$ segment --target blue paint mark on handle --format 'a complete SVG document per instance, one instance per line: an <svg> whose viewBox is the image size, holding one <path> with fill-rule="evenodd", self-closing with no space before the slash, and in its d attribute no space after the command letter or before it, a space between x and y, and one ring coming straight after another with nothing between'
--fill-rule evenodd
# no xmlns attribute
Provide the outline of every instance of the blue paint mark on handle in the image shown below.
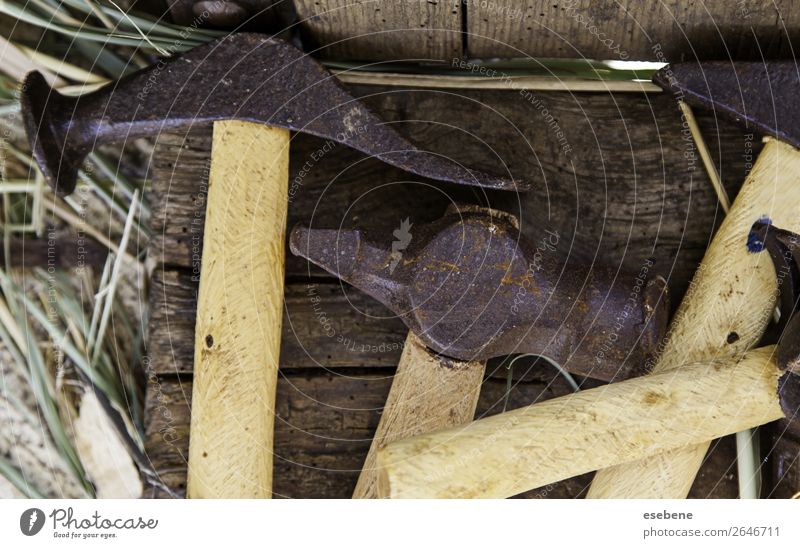
<svg viewBox="0 0 800 548"><path fill-rule="evenodd" d="M759 253L765 249L765 243L760 236L756 233L754 228L756 223L760 223L770 225L772 225L772 221L768 216L764 215L758 219L749 232L747 240L747 248L750 253Z"/></svg>

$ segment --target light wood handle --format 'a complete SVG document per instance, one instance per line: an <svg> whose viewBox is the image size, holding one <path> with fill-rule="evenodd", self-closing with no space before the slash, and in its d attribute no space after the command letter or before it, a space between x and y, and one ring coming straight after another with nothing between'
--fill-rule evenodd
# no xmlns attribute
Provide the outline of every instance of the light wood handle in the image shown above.
<svg viewBox="0 0 800 548"><path fill-rule="evenodd" d="M477 361L464 362L455 360L443 359L428 351L423 344L413 333L409 332L384 410L354 491L353 498L376 498L376 455L379 448L393 441L466 423L473 421L485 370L485 362Z"/></svg>
<svg viewBox="0 0 800 548"><path fill-rule="evenodd" d="M269 498L272 494L273 424L283 306L285 229L288 198L289 131L245 122L227 121L214 124L195 336L195 352L187 493L190 498Z"/></svg>
<svg viewBox="0 0 800 548"><path fill-rule="evenodd" d="M568 395L477 421L470 424L389 444L378 452L378 492L384 498L504 498L580 474L708 440L775 420L783 416L776 391L780 373L773 359L775 346L750 351L741 362L705 362Z"/></svg>
<svg viewBox="0 0 800 548"><path fill-rule="evenodd" d="M655 367L655 371L663 371L706 359L739 356L758 341L772 316L777 296L776 273L767 252L752 253L747 248L748 235L754 222L765 215L778 227L794 231L800 230L800 151L776 140L768 140L753 169L747 178L732 207L710 245L668 332L666 345ZM601 471L596 476L588 493L588 498L683 498L687 496L708 447L707 442L644 460Z"/></svg>

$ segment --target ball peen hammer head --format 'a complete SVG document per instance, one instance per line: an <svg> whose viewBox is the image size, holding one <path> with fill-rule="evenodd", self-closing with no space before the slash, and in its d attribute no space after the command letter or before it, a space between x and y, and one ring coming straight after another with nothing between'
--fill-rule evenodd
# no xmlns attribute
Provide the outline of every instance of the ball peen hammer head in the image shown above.
<svg viewBox="0 0 800 548"><path fill-rule="evenodd" d="M665 280L651 273L624 273L600 267L590 268L581 262L564 265L556 252L560 242L557 232L546 232L534 243L521 236L517 219L510 214L473 206L450 208L442 218L425 226L404 222L389 239L376 238L360 230L328 230L296 226L290 235L290 250L372 296L392 310L432 351L461 360L481 360L517 353L530 353L549 357L572 372L608 381L619 380L645 372L640 367L652 357L666 329L668 309Z"/></svg>
<svg viewBox="0 0 800 548"><path fill-rule="evenodd" d="M773 62L708 62L671 64L664 67L653 76L653 82L690 105L714 110L763 133L774 137L800 149L800 66L791 61Z"/></svg>
<svg viewBox="0 0 800 548"><path fill-rule="evenodd" d="M21 87L22 112L33 155L48 181L58 194L67 195L74 190L78 171L86 155L98 144L126 141L167 131L185 130L196 123L233 119L258 123L310 134L343 144L411 173L436 180L510 191L524 191L530 189L525 183L473 170L435 154L418 149L346 91L334 76L311 57L284 41L253 33L236 33L163 61L93 92L76 97L66 97L50 87L39 72L29 73Z"/></svg>

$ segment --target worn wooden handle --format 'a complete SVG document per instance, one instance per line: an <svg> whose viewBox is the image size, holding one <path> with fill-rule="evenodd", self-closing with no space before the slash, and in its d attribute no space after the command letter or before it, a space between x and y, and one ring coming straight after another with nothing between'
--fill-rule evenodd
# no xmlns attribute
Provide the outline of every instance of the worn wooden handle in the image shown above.
<svg viewBox="0 0 800 548"><path fill-rule="evenodd" d="M754 222L765 217L781 228L794 231L800 230L800 151L776 140L768 140L753 169L747 178L732 207L708 249L687 293L672 322L665 347L654 370L664 371L689 363L715 358L739 356L758 341L772 316L777 296L776 273L767 252L755 253L748 249L748 235ZM709 444L703 443L644 460L601 471L596 476L588 494L589 498L683 498L687 496Z"/></svg>
<svg viewBox="0 0 800 548"><path fill-rule="evenodd" d="M392 443L378 452L378 491L380 496L398 498L503 498L587 472L712 439L772 421L783 416L776 391L780 373L773 359L774 346L748 352L740 362L705 362L576 393L477 421L467 425Z"/></svg>
<svg viewBox="0 0 800 548"><path fill-rule="evenodd" d="M354 491L353 498L373 498L377 497L376 480L377 475L376 456L378 449L390 442L466 423L473 420L484 375L485 362L477 361L463 362L439 357L428 351L420 340L411 331L407 338L385 407Z"/></svg>
<svg viewBox="0 0 800 548"><path fill-rule="evenodd" d="M214 123L214 128L195 334L195 353L187 492L190 498L268 498L272 496L273 424L283 305L285 232L288 184L289 131L245 122L227 121Z"/></svg>

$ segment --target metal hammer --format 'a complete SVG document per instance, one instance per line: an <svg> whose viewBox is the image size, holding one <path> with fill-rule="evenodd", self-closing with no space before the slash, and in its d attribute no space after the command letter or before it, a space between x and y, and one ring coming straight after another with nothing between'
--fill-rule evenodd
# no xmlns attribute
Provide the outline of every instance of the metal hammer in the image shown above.
<svg viewBox="0 0 800 548"><path fill-rule="evenodd" d="M256 498L271 497L273 425L283 303L285 224L287 206L290 130L310 134L347 145L406 171L433 179L506 190L525 190L524 184L470 170L439 156L422 152L369 111L313 59L287 43L258 34L237 33L166 60L97 91L75 98L65 97L49 87L40 73L29 73L21 89L23 115L33 154L43 173L58 194L67 195L75 188L77 173L87 153L100 143L121 142L166 131L186 130L196 123L214 121L214 129L195 340L195 365L189 459L188 496Z"/></svg>
<svg viewBox="0 0 800 548"><path fill-rule="evenodd" d="M464 427L449 429L392 443L378 451L378 489L380 496L396 498L475 498L508 497L570 477L651 456L663 451L674 451L782 418L800 421L800 315L793 315L778 345L751 350L739 358L713 359L557 398L477 421ZM753 240L766 244L777 271L785 273L781 287L782 316L789 318L800 297L800 269L797 264L800 236L760 224L753 230Z"/></svg>
<svg viewBox="0 0 800 548"><path fill-rule="evenodd" d="M356 497L375 496L375 455L378 448L391 441L472 420L483 376L483 365L488 358L517 353L530 353L549 357L573 373L609 380L621 380L640 372L632 368L652 357L666 327L668 306L663 278L578 264L563 265L554 251L535 245L520 234L517 218L509 214L474 206L452 207L435 223L411 227L409 244L401 250L360 230L331 230L294 227L290 236L291 252L302 256L382 302L405 322L411 331L408 346L426 345L430 351L405 348L391 391L356 490ZM452 416L452 408L458 407L457 417Z"/></svg>
<svg viewBox="0 0 800 548"><path fill-rule="evenodd" d="M713 359L737 358L758 342L771 319L778 291L775 270L767 255L750 241L753 223L762 218L793 232L800 230L800 185L796 182L800 169L800 114L796 101L800 93L800 78L796 64L792 62L745 63L727 62L669 64L654 76L653 81L689 104L710 108L756 128L771 136L746 179L728 214L715 235L673 320L665 346L654 368L655 372L665 371L691 363ZM701 443L648 459L601 471L596 476L587 496L594 498L686 498L709 444Z"/></svg>

